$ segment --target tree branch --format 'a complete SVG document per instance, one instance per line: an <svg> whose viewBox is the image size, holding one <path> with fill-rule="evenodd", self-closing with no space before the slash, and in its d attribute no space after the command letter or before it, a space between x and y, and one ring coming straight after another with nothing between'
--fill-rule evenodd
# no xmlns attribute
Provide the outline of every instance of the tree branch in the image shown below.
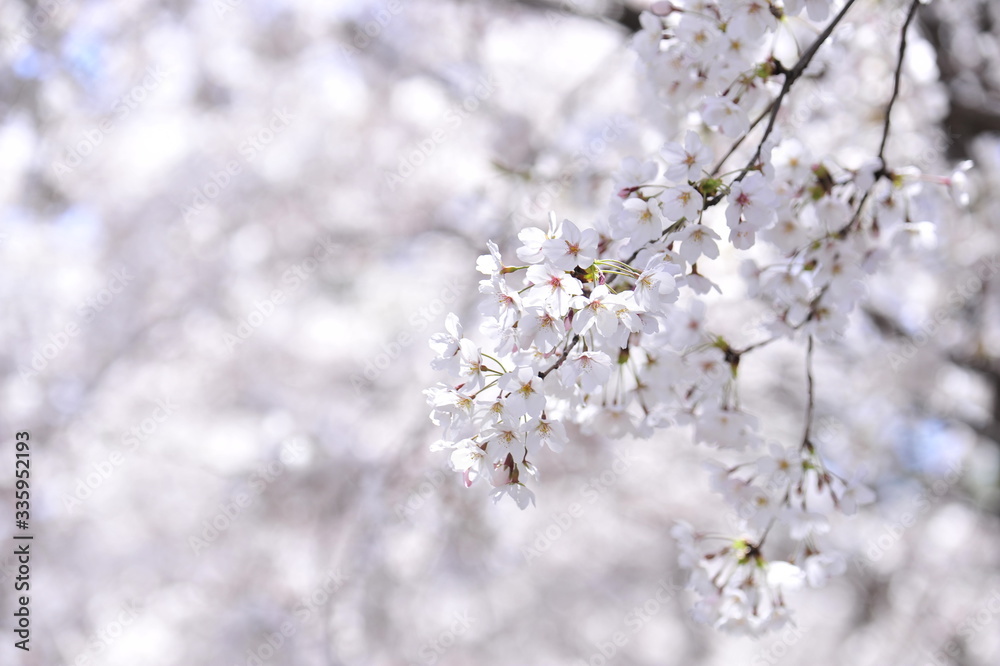
<svg viewBox="0 0 1000 666"><path fill-rule="evenodd" d="M545 379L549 374L560 367L565 361L567 359L570 352L578 343L581 339L580 335L576 334L567 346L558 360L550 367L544 371L540 371L538 375L541 379Z"/></svg>
<svg viewBox="0 0 1000 666"><path fill-rule="evenodd" d="M772 132L783 100L797 79L800 78L823 43L829 38L833 31L852 6L856 0L848 0L837 15L802 55L793 67L785 73L785 78L781 90L773 103L768 123L753 157L736 180L740 181L759 159L765 143Z"/></svg>
<svg viewBox="0 0 1000 666"><path fill-rule="evenodd" d="M639 17L641 12L630 7L624 3L618 6L616 13L614 5L605 13L599 14L582 13L571 2L552 2L545 0L509 0L514 4L519 4L530 9L547 12L573 15L581 18L585 18L616 23L631 33L638 32L641 28Z"/></svg>
<svg viewBox="0 0 1000 666"><path fill-rule="evenodd" d="M807 448L811 447L810 436L812 425L815 406L814 376L813 373L813 360L814 338L810 334L808 338L806 357L807 399L807 405L803 438L802 447Z"/></svg>
<svg viewBox="0 0 1000 666"><path fill-rule="evenodd" d="M882 136L878 156L884 171L885 165L884 154L890 130L892 109L898 97L900 88L903 63L907 44L907 31L916 13L921 0L913 0L901 30L900 43L896 68L894 76L893 91L886 111Z"/></svg>
<svg viewBox="0 0 1000 666"><path fill-rule="evenodd" d="M717 163L713 168L710 174L712 177L716 176L722 167L743 142L746 138L773 109L777 99L771 101L767 107L753 120L747 132L745 133L736 140L727 152Z"/></svg>

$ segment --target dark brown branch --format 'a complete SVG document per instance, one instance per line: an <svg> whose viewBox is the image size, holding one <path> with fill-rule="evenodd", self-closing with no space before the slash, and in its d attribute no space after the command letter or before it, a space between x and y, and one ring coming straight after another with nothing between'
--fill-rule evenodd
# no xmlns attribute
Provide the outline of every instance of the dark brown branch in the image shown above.
<svg viewBox="0 0 1000 666"><path fill-rule="evenodd" d="M621 26L631 33L638 32L641 28L639 17L641 12L623 4L616 6L611 6L605 14L591 14L581 12L569 2L559 2L543 0L510 0L514 4L519 4L531 9L540 11L567 14L583 18L612 22Z"/></svg>
<svg viewBox="0 0 1000 666"><path fill-rule="evenodd" d="M751 124L747 132L743 134L740 138L736 140L727 152L713 168L710 174L712 177L716 176L724 164L729 158L736 151L746 138L771 111L774 107L776 100L772 100L769 105L765 108Z"/></svg>
<svg viewBox="0 0 1000 666"><path fill-rule="evenodd" d="M886 110L882 137L879 150L878 157L885 168L884 153L889 135L891 123L891 113L899 94L903 64L907 43L907 31L915 16L921 0L913 0L901 30L900 43L896 68L894 76L893 91Z"/></svg>
<svg viewBox="0 0 1000 666"><path fill-rule="evenodd" d="M915 16L921 0L913 0L901 30L900 43L894 77L893 90L886 110L881 141L878 154L880 165L875 174L876 180L882 177L891 177L886 165L884 154L889 136L891 125L891 114L899 93L904 59L907 43L907 35L908 29ZM865 205L870 197L873 188L869 188L864 192L852 218L836 235L843 236L859 222Z"/></svg>
<svg viewBox="0 0 1000 666"><path fill-rule="evenodd" d="M541 379L545 379L549 374L560 367L566 360L570 352L578 343L581 339L581 335L577 334L573 338L560 357L551 367L544 371L540 371L538 375Z"/></svg>
<svg viewBox="0 0 1000 666"><path fill-rule="evenodd" d="M777 97L773 102L768 123L753 157L736 180L741 180L750 171L760 158L765 142L772 132L783 100L796 80L800 78L821 46L830 36L835 28L857 0L848 0L837 15L802 55L793 67L785 73L784 83Z"/></svg>
<svg viewBox="0 0 1000 666"><path fill-rule="evenodd" d="M802 447L807 448L811 447L810 434L812 426L815 403L814 378L813 371L813 359L814 339L811 334L808 338L806 357L807 396L807 405L803 438Z"/></svg>

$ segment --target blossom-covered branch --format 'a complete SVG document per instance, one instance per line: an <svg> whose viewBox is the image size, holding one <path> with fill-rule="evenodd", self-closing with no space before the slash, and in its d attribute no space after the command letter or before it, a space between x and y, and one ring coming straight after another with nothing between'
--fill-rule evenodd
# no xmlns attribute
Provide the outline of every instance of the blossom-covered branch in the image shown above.
<svg viewBox="0 0 1000 666"><path fill-rule="evenodd" d="M814 344L842 336L850 313L864 296L863 281L912 235L910 217L899 213L916 205L902 181L882 178L884 141L877 156L854 169L807 154L808 137L796 135L797 126L780 123L780 111L793 86L855 2L848 0L789 70L782 67L767 45L783 19L806 12L812 21L826 21L831 8L827 0L787 0L781 6L756 0L697 1L681 4L661 3L641 16L643 28L633 40L646 93L663 110L655 125L663 140L657 155L625 158L614 180L610 214L589 229L552 216L547 229L527 228L518 233L517 264L508 263L495 242L479 260L483 343L468 338L454 314L432 343L438 355L435 365L453 378L427 391L434 421L444 432L432 448L451 451L451 464L468 486L486 477L495 500L508 495L523 509L536 500L528 485L544 449L568 449L568 426L612 437L649 437L659 428L690 426L694 441L718 450L719 461L711 463L709 485L734 507L736 535L716 535L679 524L674 532L682 547L682 564L691 570L690 588L697 594L696 615L722 628L756 634L778 627L788 620L783 591L805 583L818 587L843 564L823 541L833 511L849 515L874 497L857 476L846 480L833 472L815 434ZM759 420L739 403L740 358L779 340L798 342L806 341L806 414L802 442L764 446ZM774 312L767 339L738 346L708 330L705 317L719 288L703 266L724 256L743 256L742 273L749 296ZM769 122L744 169L719 174L723 163L766 116ZM774 553L766 539L778 529L786 534L784 550ZM859 218L868 195L874 196L875 207L864 221ZM785 77L775 97L773 90L777 73ZM900 63L889 111L899 91Z"/></svg>

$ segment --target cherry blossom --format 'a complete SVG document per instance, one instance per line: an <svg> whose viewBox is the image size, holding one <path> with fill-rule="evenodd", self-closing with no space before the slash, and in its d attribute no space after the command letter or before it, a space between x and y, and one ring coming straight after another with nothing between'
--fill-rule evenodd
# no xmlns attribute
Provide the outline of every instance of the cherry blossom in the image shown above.
<svg viewBox="0 0 1000 666"><path fill-rule="evenodd" d="M529 305L543 305L554 317L565 317L569 311L571 297L582 295L582 287L580 281L566 273L546 264L531 265L527 270L527 279L532 285L528 291L525 303Z"/></svg>
<svg viewBox="0 0 1000 666"><path fill-rule="evenodd" d="M557 237L545 240L542 245L542 253L547 263L562 270L571 271L576 267L586 268L592 265L597 255L598 233L592 229L586 229L582 231L571 221L565 219L560 228L560 232Z"/></svg>
<svg viewBox="0 0 1000 666"><path fill-rule="evenodd" d="M831 513L854 514L875 496L855 475L846 481L832 471L842 466L841 451L815 435L814 348L843 337L851 314L866 297L868 276L904 253L926 250L937 231L943 205L964 201L965 166L942 178L888 164L882 149L861 146L852 165L816 150L781 109L844 13L816 29L815 47L801 46L797 62L779 62L774 45L780 18L806 13L813 22L829 17L829 1L700 0L658 4L655 13L644 11L633 45L650 112L650 137L608 177L608 205L589 226L550 214L548 227L520 229L516 256L526 266L506 266L494 241L479 261L483 348L464 337L461 325L452 314L431 341L435 369L448 373L452 382L425 391L433 420L444 431L434 450L451 450L451 464L468 486L487 476L494 502L508 496L522 509L535 503L534 487L545 455L575 455L572 429L613 438L647 438L663 427L681 430L710 457L706 484L728 507L727 534L709 536L682 522L672 528L689 581L695 617L726 631L759 636L792 621L784 594L803 585L819 586L842 571L842 560L822 539L835 528ZM805 368L804 435L764 446L763 433L771 430L744 402L743 358L778 340L802 351ZM739 334L713 332L711 315L722 299L745 296L766 315ZM713 267L723 260L738 265L742 292Z"/></svg>
<svg viewBox="0 0 1000 666"><path fill-rule="evenodd" d="M668 179L674 182L697 181L701 179L703 170L708 166L712 158L712 154L709 148L702 143L698 135L694 132L689 130L685 136L683 144L677 143L667 143L661 150L661 155L668 165L665 174Z"/></svg>

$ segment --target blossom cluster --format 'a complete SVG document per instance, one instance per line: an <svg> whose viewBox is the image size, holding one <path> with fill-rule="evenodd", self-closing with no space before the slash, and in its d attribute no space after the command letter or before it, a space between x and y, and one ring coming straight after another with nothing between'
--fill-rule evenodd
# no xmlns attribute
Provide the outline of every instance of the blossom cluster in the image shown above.
<svg viewBox="0 0 1000 666"><path fill-rule="evenodd" d="M644 77L667 116L665 140L657 155L626 158L615 178L609 215L589 229L551 215L548 229L522 229L514 258L505 258L494 242L480 259L480 343L467 336L456 315L447 317L446 332L433 336L434 367L449 374L450 380L426 391L433 422L444 430L433 450L449 450L451 465L469 487L484 476L496 501L507 494L523 509L536 501L528 483L543 449L559 452L567 446L567 426L611 437L647 437L663 426L691 426L694 441L719 450L720 462L709 465L710 485L734 506L738 535L704 534L682 524L673 531L698 600L695 616L727 630L761 633L782 625L788 618L783 592L806 583L819 587L843 562L822 545L832 511L851 514L874 495L854 478L845 480L831 470L811 433L813 410L811 359L814 342L835 339L846 330L849 314L865 294L864 281L895 250L932 241L938 206L926 185L958 182L888 167L881 153L853 168L810 154L805 141L783 137L777 113L788 88L816 49L804 51L800 67L788 68L762 50L781 19L805 11L813 21L830 17L829 0L786 0L782 6L759 0L693 0L684 4L659 2L642 15L642 29L634 40ZM807 342L808 404L804 437L788 446L772 445L764 456L758 418L741 407L737 388L741 356L779 339ZM718 286L703 265L722 256L739 256L748 295L772 310L767 338L733 343L709 331L704 320ZM756 147L745 147L745 166L724 172L723 166L753 129L754 114L770 120ZM765 539L778 528L794 546L780 557L765 553ZM720 137L734 143L727 153L717 149Z"/></svg>

